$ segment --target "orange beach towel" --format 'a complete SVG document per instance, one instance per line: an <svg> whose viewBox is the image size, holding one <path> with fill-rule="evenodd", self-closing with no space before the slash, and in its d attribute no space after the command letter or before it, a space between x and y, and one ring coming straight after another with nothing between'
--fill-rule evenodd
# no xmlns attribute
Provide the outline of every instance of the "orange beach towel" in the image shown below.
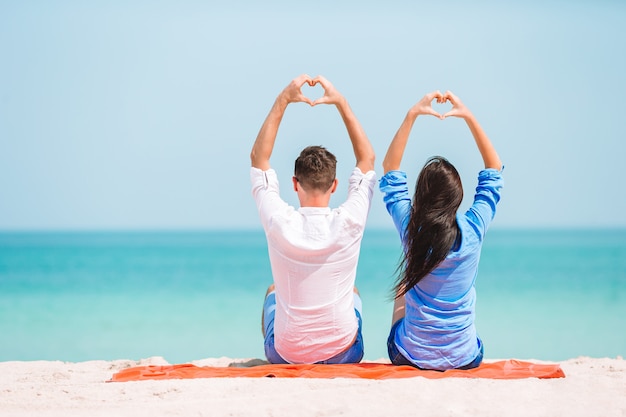
<svg viewBox="0 0 626 417"><path fill-rule="evenodd" d="M163 366L139 366L122 370L115 374L109 382L120 382L146 380L207 378L240 377L319 378L351 378L382 379L423 377L433 379L451 377L503 379L540 378L561 378L566 376L558 364L538 364L515 360L505 360L488 363L482 363L479 367L469 370L450 370L442 372L421 370L408 366L395 366L390 364L368 363L332 365L299 364L279 365L270 364L251 367L219 367L197 366L190 364L183 364Z"/></svg>

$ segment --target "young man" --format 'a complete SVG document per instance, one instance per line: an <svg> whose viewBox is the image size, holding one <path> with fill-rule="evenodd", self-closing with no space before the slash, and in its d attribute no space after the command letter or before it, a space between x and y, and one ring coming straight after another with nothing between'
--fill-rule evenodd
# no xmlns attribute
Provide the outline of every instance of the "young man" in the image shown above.
<svg viewBox="0 0 626 417"><path fill-rule="evenodd" d="M357 363L363 358L363 343L361 331L361 301L354 285L361 241L376 181L374 170L375 153L367 137L344 97L323 77L312 78L307 75L301 75L293 80L279 95L260 130L251 152L251 175L252 191L266 235L274 283L268 288L263 309L263 329L266 357L270 363ZM349 180L347 200L336 209L329 208L329 201L338 184L335 174L336 162L335 156L321 146L306 147L297 159L292 183L300 203L299 210L292 207L280 198L277 175L270 165L270 159L281 120L288 105L297 102L304 102L310 105L329 104L336 106L348 131L356 159L356 166ZM324 96L313 101L302 94L301 87L305 84L312 86L319 84L324 88Z"/></svg>

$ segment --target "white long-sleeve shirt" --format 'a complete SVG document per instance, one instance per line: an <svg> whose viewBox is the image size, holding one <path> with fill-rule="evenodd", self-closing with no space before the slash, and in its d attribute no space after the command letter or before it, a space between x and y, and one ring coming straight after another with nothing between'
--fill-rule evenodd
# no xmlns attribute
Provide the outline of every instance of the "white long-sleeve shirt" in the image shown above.
<svg viewBox="0 0 626 417"><path fill-rule="evenodd" d="M292 363L312 363L330 358L346 349L353 341L359 325L354 311L353 292L362 237L376 182L375 172L364 174L356 167L349 180L349 189L346 201L337 208L302 207L296 210L280 198L278 179L273 168L266 171L251 167L252 191L267 238L269 255L276 292L275 339L275 350L286 360Z"/></svg>

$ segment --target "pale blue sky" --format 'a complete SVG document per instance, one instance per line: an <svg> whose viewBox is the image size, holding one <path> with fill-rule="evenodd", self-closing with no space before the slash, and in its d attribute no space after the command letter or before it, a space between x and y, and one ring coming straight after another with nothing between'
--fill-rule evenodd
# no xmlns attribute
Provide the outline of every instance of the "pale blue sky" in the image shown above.
<svg viewBox="0 0 626 417"><path fill-rule="evenodd" d="M430 90L452 90L473 110L505 162L505 190L494 227L626 227L626 207L624 166L626 130L621 100L626 94L626 3L620 1L528 2L378 2L272 2L234 1L224 5L200 1L0 1L0 230L169 229L260 228L249 186L249 150L277 93L299 73L324 74L347 98L376 148L378 174L386 148L408 108ZM287 109L273 158L287 200L297 203L288 185L297 152L309 143L325 145L339 157L339 180L344 186L354 161L346 132L334 107L297 104ZM482 162L465 125L457 119L420 118L415 125L403 166L413 182L426 157L437 153L447 157L460 169L469 198ZM377 189L369 223L370 227L392 227ZM338 192L331 204L339 204L344 193ZM315 89L305 89L311 97L321 94Z"/></svg>

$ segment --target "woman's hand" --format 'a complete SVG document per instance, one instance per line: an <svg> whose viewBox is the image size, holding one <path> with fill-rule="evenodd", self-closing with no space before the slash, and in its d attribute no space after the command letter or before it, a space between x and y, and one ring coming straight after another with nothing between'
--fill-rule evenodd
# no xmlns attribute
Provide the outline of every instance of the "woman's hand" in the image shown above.
<svg viewBox="0 0 626 417"><path fill-rule="evenodd" d="M454 107L449 111L443 115L443 118L450 117L457 117L465 119L471 118L472 114L466 106L462 102L459 98L450 91L446 91L446 92L443 96L443 102L449 101L452 105Z"/></svg>
<svg viewBox="0 0 626 417"><path fill-rule="evenodd" d="M421 115L431 115L441 119L445 118L443 116L432 108L432 103L435 99L440 104L445 102L444 95L443 96L439 90L432 92L427 94L417 103L409 110L409 114L414 117Z"/></svg>

